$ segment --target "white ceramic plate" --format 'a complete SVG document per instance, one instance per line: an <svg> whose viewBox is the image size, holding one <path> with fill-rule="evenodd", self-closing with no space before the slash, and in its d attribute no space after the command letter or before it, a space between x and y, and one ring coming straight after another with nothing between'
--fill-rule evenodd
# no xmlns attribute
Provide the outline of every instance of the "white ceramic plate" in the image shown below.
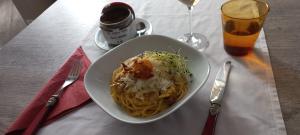
<svg viewBox="0 0 300 135"><path fill-rule="evenodd" d="M99 105L106 112L113 117L124 122L138 124L152 122L162 118L173 112L181 106L195 94L201 87L204 84L208 77L210 69L207 59L198 51L187 45L174 39L168 37L156 35L147 35L149 36L144 36L130 40L109 51L104 55L97 60L90 66L85 76L84 81L85 86L88 93L95 103ZM137 55L145 51L167 51L172 52L179 51L181 55L187 57L189 61L187 63L190 70L193 75L193 82L189 85L189 89L186 95L179 101L164 111L156 115L150 117L142 118L134 117L129 115L118 105L114 102L110 94L110 89L109 85L111 78L113 70L120 66L120 63L129 58Z"/></svg>

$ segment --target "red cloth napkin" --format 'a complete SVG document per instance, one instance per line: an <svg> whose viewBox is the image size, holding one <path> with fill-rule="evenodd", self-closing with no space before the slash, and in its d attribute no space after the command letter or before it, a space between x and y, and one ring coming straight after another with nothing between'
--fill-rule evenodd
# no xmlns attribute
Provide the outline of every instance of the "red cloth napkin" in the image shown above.
<svg viewBox="0 0 300 135"><path fill-rule="evenodd" d="M79 108L83 105L91 101L86 91L84 86L83 79L85 73L91 62L89 60L80 46L72 55L47 83L38 93L27 107L23 111L17 118L15 122L10 126L5 134L8 135L19 135L23 133L23 132L33 120L36 116L43 112L43 109L45 109L45 104L52 94L54 94L64 82L70 70L74 60L81 60L82 64L83 64L81 72L79 77L77 81L76 81L68 87L66 88L59 101L55 107L49 115L44 125L48 124L64 115L69 112Z"/></svg>

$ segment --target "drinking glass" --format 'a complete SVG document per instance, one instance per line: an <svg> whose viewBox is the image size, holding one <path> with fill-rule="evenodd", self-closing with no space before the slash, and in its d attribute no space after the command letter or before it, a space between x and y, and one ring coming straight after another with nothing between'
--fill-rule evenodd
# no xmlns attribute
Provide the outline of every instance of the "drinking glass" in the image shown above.
<svg viewBox="0 0 300 135"><path fill-rule="evenodd" d="M222 24L223 28L224 46L225 51L229 54L235 56L242 56L246 55L253 50L255 44L270 8L267 1L259 0L230 0L222 5L221 9L222 13Z"/></svg>
<svg viewBox="0 0 300 135"><path fill-rule="evenodd" d="M192 32L192 13L193 7L200 1L198 0L178 0L187 6L188 7L189 15L189 33L187 33L179 37L178 40L184 42L200 51L202 51L206 49L208 47L209 43L206 37L203 35L199 33Z"/></svg>

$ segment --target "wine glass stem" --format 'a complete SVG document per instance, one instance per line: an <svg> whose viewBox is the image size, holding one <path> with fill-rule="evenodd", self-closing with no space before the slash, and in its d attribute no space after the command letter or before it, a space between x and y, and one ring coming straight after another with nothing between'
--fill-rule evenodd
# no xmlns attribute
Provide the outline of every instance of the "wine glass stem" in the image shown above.
<svg viewBox="0 0 300 135"><path fill-rule="evenodd" d="M189 31L191 37L192 35L192 14L193 6L188 6L189 14Z"/></svg>

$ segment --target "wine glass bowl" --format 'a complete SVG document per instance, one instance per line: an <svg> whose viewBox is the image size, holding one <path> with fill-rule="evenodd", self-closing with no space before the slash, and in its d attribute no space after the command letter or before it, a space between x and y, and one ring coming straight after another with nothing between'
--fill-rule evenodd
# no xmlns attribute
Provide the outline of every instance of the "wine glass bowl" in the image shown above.
<svg viewBox="0 0 300 135"><path fill-rule="evenodd" d="M198 0L179 0L180 2L188 6L189 7L194 6L200 1Z"/></svg>

